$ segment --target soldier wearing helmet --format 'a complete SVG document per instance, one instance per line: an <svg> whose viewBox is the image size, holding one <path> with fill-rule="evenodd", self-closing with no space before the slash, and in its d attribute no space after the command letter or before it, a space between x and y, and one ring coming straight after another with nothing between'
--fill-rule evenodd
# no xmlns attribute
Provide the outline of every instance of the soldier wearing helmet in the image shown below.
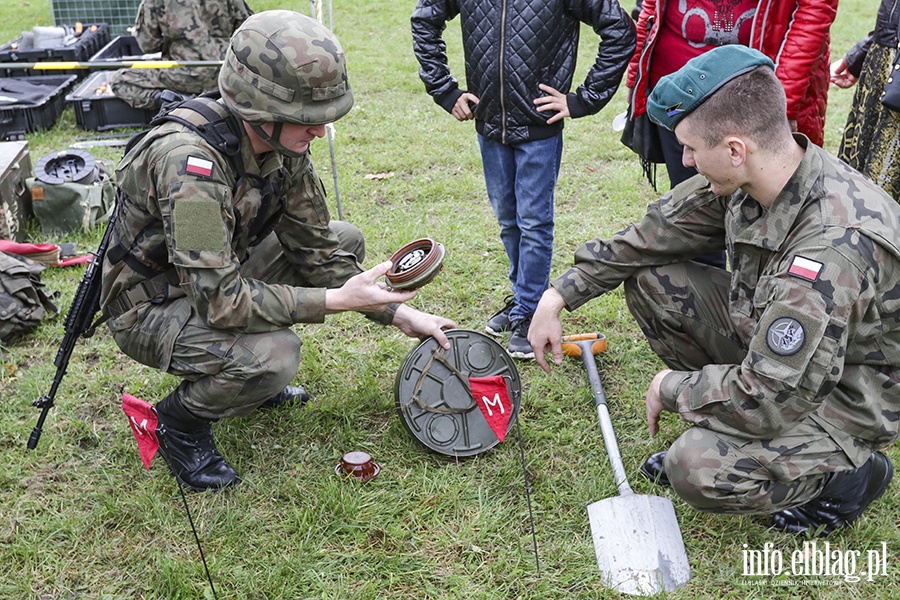
<svg viewBox="0 0 900 600"><path fill-rule="evenodd" d="M450 347L443 330L456 326L451 320L421 312L405 304L416 292L391 291L376 282L390 269L390 260L364 271L364 238L356 226L329 219L324 187L310 160L309 144L325 134L325 125L347 114L353 103L343 51L334 34L313 19L294 12L277 10L254 14L233 35L219 77L220 100L197 98L177 106L129 149L117 168L119 192L115 236L104 262L101 305L116 343L126 354L140 362L182 378L180 385L156 405L160 450L179 482L197 490L218 489L241 481L213 443L211 423L223 417L246 416L258 409L306 402L307 393L290 385L299 367L301 339L290 329L294 323L323 322L326 314L355 310L378 322L395 326L411 337L435 337L444 347Z"/></svg>

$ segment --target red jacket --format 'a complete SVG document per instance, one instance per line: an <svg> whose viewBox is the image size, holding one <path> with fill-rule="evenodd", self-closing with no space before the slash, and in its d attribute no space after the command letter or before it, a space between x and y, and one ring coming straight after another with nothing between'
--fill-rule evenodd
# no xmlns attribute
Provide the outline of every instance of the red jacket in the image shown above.
<svg viewBox="0 0 900 600"><path fill-rule="evenodd" d="M820 147L824 140L824 128L830 65L829 30L836 15L838 0L760 0L752 25L750 46L769 56L776 65L776 74L785 88L787 99L787 118L797 121L797 128ZM668 0L644 0L637 24L638 48L629 65L626 86L633 90L632 117L645 113L648 94L647 85L647 74L663 11Z"/></svg>

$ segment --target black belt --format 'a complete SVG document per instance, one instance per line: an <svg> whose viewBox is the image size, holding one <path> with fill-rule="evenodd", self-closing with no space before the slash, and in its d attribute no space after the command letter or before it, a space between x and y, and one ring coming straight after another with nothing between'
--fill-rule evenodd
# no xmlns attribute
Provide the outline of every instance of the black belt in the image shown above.
<svg viewBox="0 0 900 600"><path fill-rule="evenodd" d="M147 302L158 303L164 302L175 295L173 291L181 289L172 287L164 273L154 278L142 281L134 287L120 294L107 304L105 312L112 318L117 318L139 304ZM184 295L182 291L178 296Z"/></svg>

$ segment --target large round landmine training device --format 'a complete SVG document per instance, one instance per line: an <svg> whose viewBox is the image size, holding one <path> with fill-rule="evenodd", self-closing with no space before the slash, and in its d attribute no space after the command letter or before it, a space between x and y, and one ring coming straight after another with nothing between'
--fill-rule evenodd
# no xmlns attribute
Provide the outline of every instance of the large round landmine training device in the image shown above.
<svg viewBox="0 0 900 600"><path fill-rule="evenodd" d="M45 184L56 185L67 183L75 183L87 185L94 183L100 178L99 167L94 157L88 152L77 149L69 149L61 152L53 152L42 157L36 165L34 170L36 179Z"/></svg>
<svg viewBox="0 0 900 600"><path fill-rule="evenodd" d="M391 257L391 267L387 273L386 278L391 288L397 290L414 290L420 288L434 279L441 270L446 252L444 246L429 238L422 238L405 245Z"/></svg>
<svg viewBox="0 0 900 600"><path fill-rule="evenodd" d="M485 452L501 442L488 422L483 410L478 405L466 383L471 378L501 377L505 381L509 405L504 406L491 397L491 409L498 414L505 410L508 421L505 434L511 429L518 415L521 403L521 382L515 363L502 346L486 335L473 330L456 329L445 332L452 348L445 351L432 336L412 350L402 364L395 381L395 394L396 406L403 423L415 439L434 452L455 457L469 457Z"/></svg>

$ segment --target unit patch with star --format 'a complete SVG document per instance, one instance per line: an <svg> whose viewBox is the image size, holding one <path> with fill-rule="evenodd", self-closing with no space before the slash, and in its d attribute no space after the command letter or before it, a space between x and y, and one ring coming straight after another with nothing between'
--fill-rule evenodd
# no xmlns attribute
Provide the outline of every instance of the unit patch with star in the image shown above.
<svg viewBox="0 0 900 600"><path fill-rule="evenodd" d="M773 321L770 325L766 333L766 341L769 348L773 353L782 356L789 356L797 353L805 345L805 331L802 325L798 320L791 317L782 317Z"/></svg>

